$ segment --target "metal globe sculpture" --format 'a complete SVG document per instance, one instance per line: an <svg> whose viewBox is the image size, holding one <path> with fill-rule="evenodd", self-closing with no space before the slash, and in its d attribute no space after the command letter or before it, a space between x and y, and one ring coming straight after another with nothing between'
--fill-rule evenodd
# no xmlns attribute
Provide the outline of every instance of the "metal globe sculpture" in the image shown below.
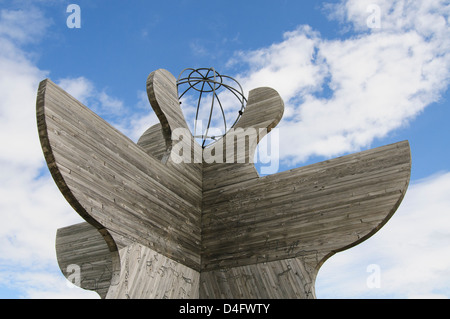
<svg viewBox="0 0 450 319"><path fill-rule="evenodd" d="M178 95L181 104L182 98L188 95L190 96L190 101L195 101L196 107L195 117L193 129L193 135L201 144L203 148L224 136L237 122L243 113L247 102L241 85L232 77L220 74L213 68L198 68L200 69L187 68L182 71L177 80ZM238 109L229 111L231 105L224 105L222 101L227 94L229 99L230 94L235 98ZM236 114L228 117L228 121L226 114ZM205 126L203 116L207 118Z"/></svg>

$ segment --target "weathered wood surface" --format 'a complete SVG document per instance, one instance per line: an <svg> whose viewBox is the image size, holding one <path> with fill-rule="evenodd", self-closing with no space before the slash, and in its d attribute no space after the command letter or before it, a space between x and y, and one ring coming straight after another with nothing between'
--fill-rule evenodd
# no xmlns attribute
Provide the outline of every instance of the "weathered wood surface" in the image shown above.
<svg viewBox="0 0 450 319"><path fill-rule="evenodd" d="M314 283L316 276L314 265L309 265L308 262L299 257L293 258L229 268L223 268L212 271L203 271L200 275L200 298L205 299L310 299L315 299Z"/></svg>
<svg viewBox="0 0 450 319"><path fill-rule="evenodd" d="M334 254L358 244L371 236L387 222L400 204L408 187L411 164L409 143L406 141L256 179L250 179L220 186L215 185L209 190L204 188L203 199L202 236L202 267L200 289L200 298L315 298L314 282L321 265ZM226 164L222 164L223 171L215 164L216 170L204 170L204 179L209 178L208 174L219 176L226 173Z"/></svg>
<svg viewBox="0 0 450 319"><path fill-rule="evenodd" d="M172 133L175 128L183 128L188 129L188 126L183 115L179 101L176 80L172 74L166 70L158 70L151 73L147 80L147 91L150 103L161 124L162 132L168 148L169 152L172 144Z"/></svg>
<svg viewBox="0 0 450 319"><path fill-rule="evenodd" d="M191 136L181 142L191 146L192 154L189 162L177 163L171 152L177 144L169 138L176 128L187 128L177 99L175 78L166 70L157 70L150 75L147 82L149 100L161 123L148 129L135 144L49 80L42 81L39 89L37 104L38 126L44 154L51 172L61 191L75 210L100 232L111 252L120 251L120 273L117 284L111 285L107 298L315 298L314 283L319 268L331 255L366 240L384 225L398 207L408 187L411 164L409 144L405 141L260 178L252 161L257 143L281 120L285 106L275 89L261 88L250 91L246 110L235 128L243 129L231 143L224 143L222 149L218 140L203 150L209 156L222 153L225 160L240 138L247 138L249 147L233 157L233 163L192 162L203 151ZM86 239L87 233L71 237L72 245L60 245L61 261L66 261L73 246L75 252L69 261L84 260L82 253L86 248L82 241L92 242L95 250L98 234L91 232L96 239ZM249 128L258 130L256 135L246 136ZM63 242L67 236L63 234L57 241ZM148 271L148 264L156 266Z"/></svg>
<svg viewBox="0 0 450 319"><path fill-rule="evenodd" d="M202 240L202 270L226 267L231 267L301 256L319 255L318 266L324 257L357 244L371 236L390 218L402 200L408 186L411 164L409 146L407 141L386 146L259 178L203 190ZM220 180L220 169L211 172ZM204 170L204 179L209 179L208 172Z"/></svg>
<svg viewBox="0 0 450 319"><path fill-rule="evenodd" d="M161 161L163 161L163 157L167 155L167 149L166 142L162 134L162 128L161 124L156 124L151 127L145 131L143 135L141 136L137 142L137 146L138 145L143 148L146 153L152 156Z"/></svg>
<svg viewBox="0 0 450 319"><path fill-rule="evenodd" d="M153 72L148 76L147 83L147 92L148 98L154 111L157 115L160 123L151 127L142 135L137 144L143 148L146 153L159 160L165 165L167 169L181 176L191 182L198 189L202 189L202 165L201 161L195 163L194 158L201 158L201 147L195 142L186 122L183 115L178 98L177 86L175 77L169 71L160 69ZM174 144L179 143L184 146L189 145L190 153L188 161L174 164L173 162L174 152L172 152ZM175 129L184 129L184 131L189 133L188 139L181 141L173 141L172 136Z"/></svg>
<svg viewBox="0 0 450 319"><path fill-rule="evenodd" d="M119 250L121 263L121 268L120 279L111 285L106 298L111 299L199 299L199 291L200 273L186 266L160 254L143 245L135 243L127 246Z"/></svg>
<svg viewBox="0 0 450 319"><path fill-rule="evenodd" d="M199 299L199 289L200 273L195 270L164 256L145 246L111 231L110 232L117 246L109 247L102 235L95 227L86 222L58 229L56 237L56 249L58 264L64 276L75 285L85 289L97 292L101 298L116 299L133 299L138 298L147 299L154 298Z"/></svg>
<svg viewBox="0 0 450 319"><path fill-rule="evenodd" d="M111 285L118 281L118 276L120 272L120 261L118 252L115 246L109 246L99 231L87 222L78 224L58 229L56 237L56 249L58 264L63 273L73 284L85 289L96 291L102 298L105 298Z"/></svg>
<svg viewBox="0 0 450 319"><path fill-rule="evenodd" d="M149 247L195 269L200 269L200 248L201 232L200 227L202 191L201 186L201 176L187 176L167 167L158 160L147 154L138 146L49 80L40 83L37 105L38 127L43 149L50 171L61 191L76 211L87 221L99 229L105 228Z"/></svg>
<svg viewBox="0 0 450 319"><path fill-rule="evenodd" d="M228 132L223 138L205 148L204 153L209 151L210 148L222 149L222 161L216 161L211 163L203 162L203 182L202 186L204 191L214 189L218 189L226 185L236 185L240 182L253 179L258 179L259 175L253 162L256 148L258 144L280 121L284 112L284 104L280 96L274 89L264 87L251 90L249 93L248 103L243 114L234 127L232 132ZM217 148L218 144L222 148ZM231 165L229 160L231 157Z"/></svg>

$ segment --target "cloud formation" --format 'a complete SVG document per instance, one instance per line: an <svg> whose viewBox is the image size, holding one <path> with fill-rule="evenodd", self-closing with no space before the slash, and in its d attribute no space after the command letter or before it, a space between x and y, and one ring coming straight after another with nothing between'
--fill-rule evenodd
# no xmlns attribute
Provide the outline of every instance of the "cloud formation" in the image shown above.
<svg viewBox="0 0 450 319"><path fill-rule="evenodd" d="M380 28L375 28L367 21L371 14L367 9L374 5L373 1L349 1L326 6L331 18L352 27L353 36L340 39L326 39L308 26L300 26L296 30L285 33L283 41L264 48L248 52L240 52L230 61L230 65L240 64L246 66L247 72L239 76L239 81L247 88L262 86L273 86L285 100L286 110L283 121L279 124L281 141L280 156L291 164L301 163L314 156L331 157L369 147L374 140L382 138L409 123L429 105L439 100L440 96L448 86L450 74L449 14L450 5L442 1L379 1L380 17Z"/></svg>
<svg viewBox="0 0 450 319"><path fill-rule="evenodd" d="M319 298L449 298L450 276L450 206L450 172L442 172L411 185L401 206L388 223L375 235L363 243L347 251L341 252L334 256L324 264L319 272L316 284L316 293ZM373 273L369 271L369 265L375 265L379 267L379 287L374 287L367 283Z"/></svg>
<svg viewBox="0 0 450 319"><path fill-rule="evenodd" d="M159 122L154 112L151 112L151 107L148 100L147 93L143 91L137 92L137 101L134 108L127 107L121 99L112 96L107 93L105 89L99 90L91 80L81 76L82 77L70 78L70 77L57 80L56 83L58 85L75 98L100 116L108 120L109 123L135 142L137 142L140 136L151 126Z"/></svg>
<svg viewBox="0 0 450 319"><path fill-rule="evenodd" d="M39 293L53 288L48 284L59 282L60 292L65 290L73 296L88 296L83 292L69 291L57 266L54 250L54 242L57 228L80 221L79 217L73 213L60 193L47 171L38 137L35 110L36 94L39 82L49 74L37 68L29 55L25 53L23 46L39 42L50 22L38 11L32 8L28 11L14 10L1 10L0 15L0 73L0 131L0 165L2 169L0 176L0 210L3 221L0 225L0 285L8 287L16 291L18 297L45 297Z"/></svg>

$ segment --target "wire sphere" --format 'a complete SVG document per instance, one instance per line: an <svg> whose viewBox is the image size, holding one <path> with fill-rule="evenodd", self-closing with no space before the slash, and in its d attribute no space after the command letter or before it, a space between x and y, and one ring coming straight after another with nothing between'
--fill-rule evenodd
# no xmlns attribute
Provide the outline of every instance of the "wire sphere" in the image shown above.
<svg viewBox="0 0 450 319"><path fill-rule="evenodd" d="M188 92L196 94L196 110L193 137L201 140L201 144L203 148L214 141L222 137L236 124L243 113L247 102L241 86L234 78L220 74L213 68L201 68L197 69L189 68L185 68L180 74L177 81L178 95L181 105L181 99ZM227 91L232 93L237 99L239 103L239 109L235 117L232 118L231 126L227 121L223 105L219 95L222 91ZM200 134L198 130L199 117L201 113L200 109L205 107L205 102L210 100L210 103L206 102L210 108L206 127L202 126ZM220 122L223 122L223 133L214 135L210 134L211 126L217 119L213 118L213 114L221 116ZM221 112L217 112L218 107ZM212 112L216 109L216 113Z"/></svg>

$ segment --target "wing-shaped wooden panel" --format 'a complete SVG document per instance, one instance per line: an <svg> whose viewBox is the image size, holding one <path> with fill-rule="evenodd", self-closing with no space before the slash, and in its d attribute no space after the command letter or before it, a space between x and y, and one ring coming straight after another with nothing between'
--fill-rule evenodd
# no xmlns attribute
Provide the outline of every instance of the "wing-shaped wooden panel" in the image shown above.
<svg viewBox="0 0 450 319"><path fill-rule="evenodd" d="M202 188L192 180L201 180L201 176L194 178L169 168L158 160L147 154L138 146L90 110L49 80L44 80L39 87L37 103L37 114L39 133L46 160L53 177L61 191L73 208L88 222L99 229L105 228L131 240L144 244L158 252L198 270L200 263L200 227Z"/></svg>
<svg viewBox="0 0 450 319"><path fill-rule="evenodd" d="M327 256L336 252L350 247L366 239L382 227L398 207L406 191L409 181L411 165L409 143L406 141L338 158L272 175L212 189L203 193L202 243L203 247L202 260L203 269L238 266L261 262L306 256L316 256L317 265L321 265Z"/></svg>
<svg viewBox="0 0 450 319"><path fill-rule="evenodd" d="M212 163L203 162L203 190L207 192L212 189L220 188L226 185L236 184L245 180L257 179L259 176L254 164L254 156L257 145L280 121L284 112L284 103L277 91L271 88L264 87L254 89L249 92L249 96L248 103L242 116L233 128L222 138L205 148L204 153L211 148L217 148L217 144L222 144L221 147L223 154L220 162L216 161Z"/></svg>
<svg viewBox="0 0 450 319"><path fill-rule="evenodd" d="M120 265L119 254L115 245L104 238L102 233L88 223L82 223L58 229L56 237L56 253L59 266L63 274L74 284L82 288L95 291L103 298L105 298L110 287L118 283L120 271Z"/></svg>

